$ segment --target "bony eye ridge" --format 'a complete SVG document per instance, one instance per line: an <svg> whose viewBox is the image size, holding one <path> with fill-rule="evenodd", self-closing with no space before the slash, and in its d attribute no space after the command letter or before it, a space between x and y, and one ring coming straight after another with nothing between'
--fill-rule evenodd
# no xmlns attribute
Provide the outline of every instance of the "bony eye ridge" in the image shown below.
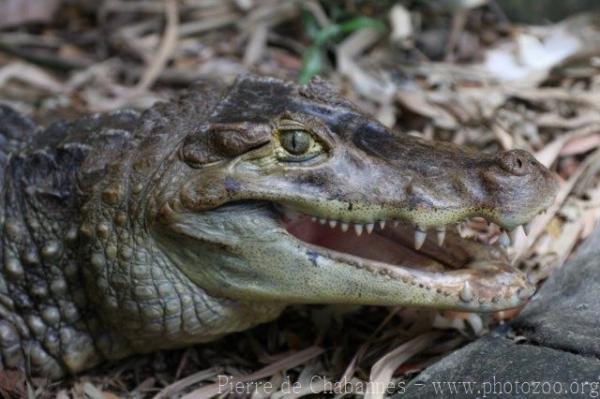
<svg viewBox="0 0 600 399"><path fill-rule="evenodd" d="M291 130L289 131L285 131L281 133L280 140L282 146L285 150L291 154L296 155L301 155L307 152L311 147L313 143L313 139L310 133L303 130Z"/></svg>

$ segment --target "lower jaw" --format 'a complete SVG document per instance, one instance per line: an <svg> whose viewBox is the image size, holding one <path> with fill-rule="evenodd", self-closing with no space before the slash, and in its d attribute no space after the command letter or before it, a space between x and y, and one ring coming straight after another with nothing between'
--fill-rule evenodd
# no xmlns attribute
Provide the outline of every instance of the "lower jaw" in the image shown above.
<svg viewBox="0 0 600 399"><path fill-rule="evenodd" d="M415 250L412 244L412 229L406 225L381 229L359 236L310 221L310 216L286 223L287 232L299 240L305 243L307 247L325 257L340 263L367 270L371 273L386 276L399 283L398 290L404 289L415 294L415 302L397 302L396 304L482 312L487 312L517 307L533 294L534 287L529 285L521 272L511 267L504 251L499 248L463 239L456 233L450 231L443 247L439 246L434 237L426 240L420 250Z"/></svg>

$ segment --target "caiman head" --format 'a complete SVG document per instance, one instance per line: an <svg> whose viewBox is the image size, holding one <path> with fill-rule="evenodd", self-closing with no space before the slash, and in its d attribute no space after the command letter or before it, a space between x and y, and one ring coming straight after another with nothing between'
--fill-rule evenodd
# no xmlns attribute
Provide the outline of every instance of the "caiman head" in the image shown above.
<svg viewBox="0 0 600 399"><path fill-rule="evenodd" d="M446 228L478 215L508 231L528 222L552 203L558 187L551 173L530 154L519 149L490 155L443 142L434 142L392 131L364 114L318 79L303 87L269 78L241 77L222 95L207 119L181 142L170 172L169 184L155 190L156 205L151 207L150 222L158 246L188 278L211 295L243 301L279 303L328 303L398 305L489 311L518 306L531 296L534 289L524 274L510 267L502 247L488 247L463 239Z"/></svg>

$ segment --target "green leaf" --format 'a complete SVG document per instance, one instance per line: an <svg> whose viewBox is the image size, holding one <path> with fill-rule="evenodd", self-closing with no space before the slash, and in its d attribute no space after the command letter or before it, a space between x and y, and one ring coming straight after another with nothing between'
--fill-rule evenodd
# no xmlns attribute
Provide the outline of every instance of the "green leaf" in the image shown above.
<svg viewBox="0 0 600 399"><path fill-rule="evenodd" d="M371 28L383 32L387 29L384 23L378 20L372 18L360 16L340 24L340 30L344 33L348 33L353 32L367 28Z"/></svg>
<svg viewBox="0 0 600 399"><path fill-rule="evenodd" d="M311 78L319 74L321 70L322 60L323 56L321 48L317 46L312 46L308 48L303 57L302 69L301 69L298 80L300 84L305 84L309 82Z"/></svg>
<svg viewBox="0 0 600 399"><path fill-rule="evenodd" d="M342 32L339 24L330 24L319 31L315 38L314 44L318 46L322 46L326 44L326 43L334 38Z"/></svg>
<svg viewBox="0 0 600 399"><path fill-rule="evenodd" d="M311 78L317 75L321 72L324 56L324 47L331 41L343 35L367 28L375 29L381 31L385 31L386 27L384 23L375 19L361 16L350 19L342 23L333 23L319 30L317 26L314 17L307 12L303 12L305 34L313 39L313 44L304 52L302 63L302 68L299 74L298 80L300 84L305 84L309 82Z"/></svg>
<svg viewBox="0 0 600 399"><path fill-rule="evenodd" d="M303 26L304 30L304 34L314 42L319 34L320 29L318 24L316 20L312 14L306 8L302 8L301 17L302 15Z"/></svg>
<svg viewBox="0 0 600 399"><path fill-rule="evenodd" d="M384 23L375 19L361 16L349 20L339 24L332 24L325 27L318 32L315 39L314 44L318 46L323 46L328 42L334 39L343 33L350 33L367 28L371 28L380 31L385 31L386 27Z"/></svg>

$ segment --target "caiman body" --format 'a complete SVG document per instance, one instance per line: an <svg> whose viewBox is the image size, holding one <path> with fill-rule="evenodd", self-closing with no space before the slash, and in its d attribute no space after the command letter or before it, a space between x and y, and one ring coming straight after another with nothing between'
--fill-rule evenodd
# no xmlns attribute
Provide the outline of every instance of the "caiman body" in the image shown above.
<svg viewBox="0 0 600 399"><path fill-rule="evenodd" d="M0 108L1 254L0 291L0 365L56 378L88 368L104 360L207 341L275 318L286 305L302 303L343 303L414 306L485 311L517 307L534 292L524 275L508 266L502 250L444 234L446 226L479 215L509 231L526 222L550 204L557 188L551 173L524 151L483 154L390 131L362 113L318 79L303 87L273 79L245 76L228 87L215 83L193 87L177 101L158 105L142 113L129 110L96 115L42 129L7 108ZM418 252L405 243L414 237Z"/></svg>

